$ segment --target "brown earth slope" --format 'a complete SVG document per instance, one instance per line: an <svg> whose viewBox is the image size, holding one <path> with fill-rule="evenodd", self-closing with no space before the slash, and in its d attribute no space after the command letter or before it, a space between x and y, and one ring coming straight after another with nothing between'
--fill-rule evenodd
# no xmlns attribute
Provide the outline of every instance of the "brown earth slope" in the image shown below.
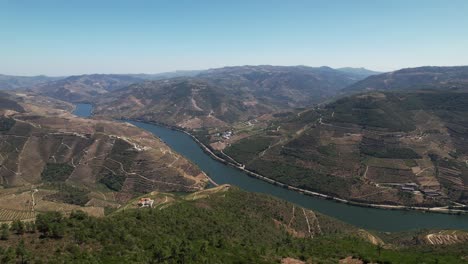
<svg viewBox="0 0 468 264"><path fill-rule="evenodd" d="M136 195L156 190L161 191L196 191L204 188L208 179L197 167L178 154L174 152L156 137L127 123L78 118L70 113L71 105L48 98L26 94L0 94L0 183L7 194L9 188L17 189L21 193L39 188L37 198L46 192L42 187L58 193L49 200L66 201L73 204L103 206L109 205L115 207ZM69 196L64 197L61 193L75 191L86 196L70 201ZM18 202L30 203L31 195L26 195L24 199ZM70 186L75 189L68 190Z"/></svg>

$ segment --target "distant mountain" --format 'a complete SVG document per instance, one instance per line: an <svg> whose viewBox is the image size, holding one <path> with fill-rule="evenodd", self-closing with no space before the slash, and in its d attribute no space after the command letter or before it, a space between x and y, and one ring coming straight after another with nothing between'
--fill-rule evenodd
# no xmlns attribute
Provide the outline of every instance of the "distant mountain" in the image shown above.
<svg viewBox="0 0 468 264"><path fill-rule="evenodd" d="M42 75L38 76L18 76L4 75L0 74L0 90L9 90L26 88L37 85L52 81L58 80L63 78L65 77L50 77Z"/></svg>
<svg viewBox="0 0 468 264"><path fill-rule="evenodd" d="M96 96L104 94L110 91L121 89L134 83L139 83L148 80L157 80L188 76L195 76L202 71L175 71L155 74L95 74L79 75L64 77L56 77L40 76L28 77L18 76L0 75L0 90L28 89L47 96L71 102L92 101Z"/></svg>
<svg viewBox="0 0 468 264"><path fill-rule="evenodd" d="M31 87L32 90L40 94L67 101L72 102L89 101L93 101L97 96L105 94L111 91L120 89L135 83L144 82L144 79L130 75L110 74L93 74L91 75L84 75L72 76L62 79L41 84Z"/></svg>
<svg viewBox="0 0 468 264"><path fill-rule="evenodd" d="M232 90L214 84L202 79L194 78L178 78L166 80L152 81L135 84L121 90L107 94L98 101L94 111L96 115L110 116L116 118L134 118L157 122L189 128L212 127L222 127L229 123L247 119L267 113L272 112L275 108L259 101L249 93L241 90Z"/></svg>
<svg viewBox="0 0 468 264"><path fill-rule="evenodd" d="M92 101L108 92L121 89L136 83L141 83L147 80L163 80L177 78L192 78L207 82L215 86L219 86L231 91L240 91L249 93L257 99L266 100L278 107L301 107L316 103L321 102L335 95L342 89L374 73L365 69L344 68L336 70L328 67L280 66L260 65L262 66L239 66L197 71L178 71L154 74L95 74L71 76L64 78L52 78L44 76L32 77L3 77L5 89L28 89L44 95L71 102Z"/></svg>
<svg viewBox="0 0 468 264"><path fill-rule="evenodd" d="M464 88L468 87L468 66L446 67L428 67L409 68L387 73L371 76L363 80L350 85L348 88L344 89L344 91L354 92L358 91L379 90L407 90L443 88L443 89L458 88Z"/></svg>
<svg viewBox="0 0 468 264"><path fill-rule="evenodd" d="M263 65L259 66L238 66L207 70L200 73L197 77L208 79L217 85L250 92L257 98L267 98L279 105L294 107L310 105L312 103L317 103L336 95L338 91L364 78L363 76L356 74L333 69L329 67L285 66L278 66Z"/></svg>
<svg viewBox="0 0 468 264"><path fill-rule="evenodd" d="M357 76L362 76L360 77L365 78L374 75L381 74L382 72L373 71L362 67L360 68L345 67L341 68L337 68L336 70L341 71L347 73L353 74Z"/></svg>
<svg viewBox="0 0 468 264"><path fill-rule="evenodd" d="M166 72L162 73L150 74L127 74L130 76L139 78L147 80L157 80L173 78L182 77L191 77L195 76L203 71L204 70L177 70L179 71Z"/></svg>
<svg viewBox="0 0 468 264"><path fill-rule="evenodd" d="M305 106L325 100L336 94L340 89L362 78L350 73L346 73L327 67L314 68L302 66L287 67L277 66L241 66L237 67L228 67L203 71L193 77L185 77L138 83L117 91L105 94L96 101L97 106L95 114L123 118L135 118L164 123L187 128L218 127L256 118L265 114L270 114L276 111Z"/></svg>
<svg viewBox="0 0 468 264"><path fill-rule="evenodd" d="M106 94L108 92L124 88L135 83L140 83L149 80L157 80L173 78L185 76L193 76L199 74L201 71L175 71L171 72L154 74L96 74L72 76L54 81L43 82L37 85L30 85L34 91L47 96L71 102L94 101L97 96Z"/></svg>

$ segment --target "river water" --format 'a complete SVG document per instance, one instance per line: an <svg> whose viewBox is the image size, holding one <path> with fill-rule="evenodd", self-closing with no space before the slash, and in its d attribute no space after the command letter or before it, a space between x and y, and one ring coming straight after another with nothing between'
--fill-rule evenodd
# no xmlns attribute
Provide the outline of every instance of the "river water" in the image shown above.
<svg viewBox="0 0 468 264"><path fill-rule="evenodd" d="M349 205L302 194L273 185L249 176L241 171L215 160L203 151L199 145L188 135L182 132L169 129L162 126L133 121L129 121L134 125L146 130L161 138L170 147L196 164L212 178L217 184L229 184L237 186L247 191L262 193L268 194L288 201L304 207L336 218L349 223L363 228L384 231L402 231L416 229L432 228L441 229L463 229L468 230L468 215L452 215L433 213L427 213L419 211L387 210L361 207ZM78 104L74 113L80 116L87 117L91 115L92 109L88 104Z"/></svg>

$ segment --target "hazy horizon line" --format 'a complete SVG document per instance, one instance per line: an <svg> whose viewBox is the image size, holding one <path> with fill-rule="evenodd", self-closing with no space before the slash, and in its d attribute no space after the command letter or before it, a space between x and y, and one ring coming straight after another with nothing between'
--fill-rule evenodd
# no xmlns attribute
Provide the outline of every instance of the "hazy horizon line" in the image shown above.
<svg viewBox="0 0 468 264"><path fill-rule="evenodd" d="M41 74L43 73L35 74L7 73L1 72L0 71L0 75L8 76L23 77L37 77L41 76L50 77L65 77L85 75L150 75L167 74L179 72L201 71L205 71L215 69L219 69L233 67L245 67L252 66L250 67L261 66L288 67L306 67L315 68L328 67L334 69L350 68L359 69L363 69L380 73L384 73L391 72L403 69L413 68L428 67L459 67L468 66L468 64L454 65L428 65L410 66L399 68L394 68L385 70L381 69L373 69L363 66L350 66L332 67L327 65L315 66L301 64L293 65L267 64L245 64L241 65L228 65L217 67L202 68L192 69L179 69L163 71L155 72L91 72L64 74L53 75L55 74Z"/></svg>

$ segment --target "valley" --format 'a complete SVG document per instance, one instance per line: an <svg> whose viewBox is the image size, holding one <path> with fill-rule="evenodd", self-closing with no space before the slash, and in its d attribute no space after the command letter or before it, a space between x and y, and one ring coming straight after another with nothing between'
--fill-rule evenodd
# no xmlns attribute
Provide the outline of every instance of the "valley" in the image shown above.
<svg viewBox="0 0 468 264"><path fill-rule="evenodd" d="M242 197L235 198L244 208L249 202L242 200L251 195L261 200L259 193L271 195L292 203L292 214L286 221L275 218L263 223L305 243L332 240L336 243L345 243L349 237L365 246L386 244L386 250L402 252L438 245L450 248L456 255L466 242L466 213L465 160L466 94L464 89L397 91L376 91L353 95L325 96L309 107L314 97L307 97L307 103L267 91L259 92L261 85L271 88L270 84L256 84L255 92L226 86L233 79L248 75L239 73L240 68L199 72L195 77L178 77L164 80L140 81L123 88L109 88L99 96L63 97L36 91L9 92L2 95L2 184L5 188L0 191L0 220L5 223L13 223L19 220L29 222L55 211L73 219L77 211L85 212L90 221L108 221L140 211L137 202L142 196L155 202L153 210L164 211L187 201L204 201L195 208L211 208L206 199L233 192ZM256 210L269 216L278 214L281 206ZM342 245L340 259L349 259L350 247ZM67 228L60 238L63 244L75 231ZM289 259L302 259L307 256L294 255L290 247L286 251ZM269 73L264 82L277 82L275 73ZM379 258L364 252L358 259ZM208 147L214 156L207 155L200 146ZM232 184L252 193L247 193L225 184ZM269 257L279 261L276 253L268 253ZM96 107L87 104L70 104L78 102L92 102ZM34 239L34 234L29 234L22 239ZM94 251L86 251L89 256L101 253ZM328 220L334 229L326 231ZM415 209L419 211L375 209ZM212 254L233 250L227 248ZM426 213L430 211L452 214ZM289 104L280 103L284 98ZM59 260L68 254L60 254ZM234 168L222 163L231 163Z"/></svg>
<svg viewBox="0 0 468 264"><path fill-rule="evenodd" d="M0 264L108 264L421 264L468 264L468 26L468 0L435 1L274 1L264 0L232 1L132 1L92 0L68 1L0 0L0 118Z"/></svg>
<svg viewBox="0 0 468 264"><path fill-rule="evenodd" d="M217 184L229 184L237 186L249 192L262 193L268 194L304 207L333 217L362 228L373 230L388 231L394 232L428 228L463 229L468 228L467 223L467 215L453 215L402 210L388 210L368 208L360 206L354 206L312 196L304 195L299 192L251 177L244 172L233 167L222 163L206 153L194 139L186 133L168 128L163 126L133 121L131 123L156 135L160 138L176 151L192 161L196 164L212 178Z"/></svg>

